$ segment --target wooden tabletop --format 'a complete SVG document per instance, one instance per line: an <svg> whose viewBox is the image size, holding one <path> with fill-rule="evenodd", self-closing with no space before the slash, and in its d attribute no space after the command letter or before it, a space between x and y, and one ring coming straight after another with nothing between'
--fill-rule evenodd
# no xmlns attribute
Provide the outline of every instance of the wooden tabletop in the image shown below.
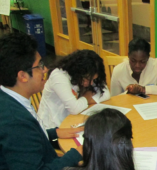
<svg viewBox="0 0 157 170"><path fill-rule="evenodd" d="M143 99L139 97L127 94L123 95L120 95L112 97L111 98L111 99L102 103L106 104L123 107L133 109L125 115L131 120L133 129L133 146L136 147L157 147L157 119L148 120L144 120L140 115L135 109L133 106L135 104L141 104L148 103L157 102L157 95L150 95L150 98L146 99ZM69 128L70 126L71 125L81 123L87 118L87 116L79 114L77 115L70 115L65 118L60 127L61 128ZM77 147L73 139L59 139L59 144L61 148L64 152L67 152L71 148L75 148Z"/></svg>

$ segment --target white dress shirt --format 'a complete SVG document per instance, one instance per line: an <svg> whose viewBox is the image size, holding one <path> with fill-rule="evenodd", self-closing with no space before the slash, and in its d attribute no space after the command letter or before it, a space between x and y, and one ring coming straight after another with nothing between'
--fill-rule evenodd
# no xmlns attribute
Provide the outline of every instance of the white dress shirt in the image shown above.
<svg viewBox="0 0 157 170"><path fill-rule="evenodd" d="M146 94L157 94L157 59L151 58L150 57L146 65L146 66L143 70L140 76L139 83L132 77L132 74L133 72L130 67L129 60L124 61L123 63L119 64L114 68L111 80L111 96L114 96L123 93L126 89L126 87L130 84L138 84L145 87Z"/></svg>
<svg viewBox="0 0 157 170"><path fill-rule="evenodd" d="M5 86L1 86L1 90L3 91L12 97L25 107L31 114L39 123L47 138L49 139L48 136L47 132L42 122L42 121L37 115L32 105L31 104L31 100L28 100L28 99L13 91L9 89L4 87Z"/></svg>
<svg viewBox="0 0 157 170"><path fill-rule="evenodd" d="M79 90L78 86L73 86L71 83L71 78L67 72L57 68L53 70L50 76L45 85L42 96L38 112L39 117L42 119L44 124L47 129L52 128L60 126L61 122L70 114L74 114L73 115L77 114L81 112L88 107L88 103L86 98L81 96L78 100L74 95L72 91L73 89L77 94ZM101 96L100 92L96 93L97 94L93 96L93 99L97 102L101 102L110 98L110 93L107 87L106 87L104 94Z"/></svg>

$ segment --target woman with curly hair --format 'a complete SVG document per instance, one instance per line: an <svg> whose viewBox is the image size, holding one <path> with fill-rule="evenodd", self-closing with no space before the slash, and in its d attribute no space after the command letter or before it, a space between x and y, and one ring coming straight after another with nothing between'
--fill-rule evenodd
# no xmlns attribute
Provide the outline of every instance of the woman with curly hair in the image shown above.
<svg viewBox="0 0 157 170"><path fill-rule="evenodd" d="M135 170L132 156L133 148L131 139L132 137L132 126L130 120L123 114L119 111L114 109L103 109L102 111L89 117L85 124L85 128L83 138L84 136L83 151L83 165L79 167L67 167L62 170Z"/></svg>
<svg viewBox="0 0 157 170"><path fill-rule="evenodd" d="M110 94L106 84L106 76L102 58L97 54L93 51L89 50L79 50L65 57L58 62L54 67L49 70L49 77L46 83L44 88L40 105L38 112L39 116L43 121L44 124L47 129L60 126L61 122L70 114L74 115L80 113L89 106L87 105L101 102L110 99Z"/></svg>

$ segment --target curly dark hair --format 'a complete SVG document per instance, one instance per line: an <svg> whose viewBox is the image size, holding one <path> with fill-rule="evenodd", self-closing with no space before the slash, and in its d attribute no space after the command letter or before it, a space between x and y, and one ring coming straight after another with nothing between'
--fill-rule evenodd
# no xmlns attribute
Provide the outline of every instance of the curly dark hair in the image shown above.
<svg viewBox="0 0 157 170"><path fill-rule="evenodd" d="M68 72L68 73L71 77L71 84L74 85L78 85L80 89L80 93L81 93L82 85L83 78L86 78L90 80L91 81L95 74L98 74L98 78L94 81L95 87L98 87L102 93L104 92L103 89L105 88L106 82L106 77L105 70L103 62L103 60L98 54L91 50L79 50L75 52L71 54L70 54L62 59L53 66L55 67L51 67L49 71L49 74L56 68L62 69ZM95 92L94 87L90 85L87 89L92 91Z"/></svg>
<svg viewBox="0 0 157 170"><path fill-rule="evenodd" d="M28 35L21 33L10 33L12 34L4 35L0 40L0 84L4 86L12 87L16 84L16 80L18 72L22 70L27 72L27 69L31 68L35 60L35 54L37 50L37 43L35 39ZM30 71L27 73L31 76L32 76L32 72Z"/></svg>

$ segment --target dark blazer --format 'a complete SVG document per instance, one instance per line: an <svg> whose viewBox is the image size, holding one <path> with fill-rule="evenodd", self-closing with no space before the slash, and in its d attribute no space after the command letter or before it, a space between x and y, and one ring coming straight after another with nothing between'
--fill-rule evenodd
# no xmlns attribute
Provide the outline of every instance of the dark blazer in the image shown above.
<svg viewBox="0 0 157 170"><path fill-rule="evenodd" d="M72 149L63 156L64 157L59 158L45 135L38 122L31 114L28 110L12 97L1 90L0 91L0 170L59 170L67 166L77 166L78 162L82 159L81 155L74 149ZM57 138L56 129L51 129L47 131L49 136L50 140Z"/></svg>
<svg viewBox="0 0 157 170"><path fill-rule="evenodd" d="M62 169L65 170L86 170L80 167L66 167Z"/></svg>

